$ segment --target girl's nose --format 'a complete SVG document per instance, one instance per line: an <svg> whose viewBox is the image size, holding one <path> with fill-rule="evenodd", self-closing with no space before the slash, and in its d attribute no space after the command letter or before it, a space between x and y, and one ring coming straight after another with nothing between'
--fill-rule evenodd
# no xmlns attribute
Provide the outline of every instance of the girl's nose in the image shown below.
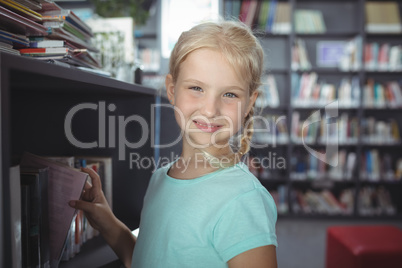
<svg viewBox="0 0 402 268"><path fill-rule="evenodd" d="M201 114L208 118L212 118L218 115L219 115L219 100L218 98L214 96L213 98L212 96L210 97L205 98L201 104L201 106L200 110Z"/></svg>

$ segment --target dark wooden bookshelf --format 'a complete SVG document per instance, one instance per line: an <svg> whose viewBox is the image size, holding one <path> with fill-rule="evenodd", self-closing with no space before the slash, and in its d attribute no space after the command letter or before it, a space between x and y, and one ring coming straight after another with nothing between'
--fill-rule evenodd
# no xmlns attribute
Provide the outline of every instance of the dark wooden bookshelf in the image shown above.
<svg viewBox="0 0 402 268"><path fill-rule="evenodd" d="M143 199L152 172L152 168L131 168L129 164L129 153L137 153L144 157L154 157L155 153L149 137L140 148L132 149L124 145L124 160L119 159L119 140L118 117L127 118L134 115L141 116L147 123L150 131L153 113L150 106L155 103L156 90L138 85L122 82L115 79L101 76L73 68L68 68L30 58L0 53L0 82L1 144L0 165L2 181L0 185L1 198L0 202L1 208L0 224L3 258L2 267L11 267L11 260L10 213L9 200L13 197L9 190L9 168L13 165L18 164L20 156L26 151L39 155L66 156L83 155L113 157L113 208L115 215L127 225L132 230L138 228ZM88 149L75 147L66 137L63 125L67 113L78 104L89 103L97 105L101 102L105 102L107 108L110 103L116 107L114 111L106 110L105 121L115 117L116 123L114 130L116 134L115 146L111 146L108 142L109 134L106 134L106 145ZM100 126L100 108L95 110L83 110L76 114L72 121L72 129L76 138L84 142L98 141ZM83 262L81 266L75 259L74 265L62 267L95 267L84 265L96 257L102 258L102 250L96 253L96 248L104 244L99 237L83 248L89 248L77 254ZM136 121L125 124L125 133L120 133L133 143L139 140L142 134L141 127ZM109 121L106 121L106 133L109 129ZM169 113L165 112L163 116L168 118ZM110 261L115 260L112 253ZM108 257L104 257L104 261L108 262Z"/></svg>

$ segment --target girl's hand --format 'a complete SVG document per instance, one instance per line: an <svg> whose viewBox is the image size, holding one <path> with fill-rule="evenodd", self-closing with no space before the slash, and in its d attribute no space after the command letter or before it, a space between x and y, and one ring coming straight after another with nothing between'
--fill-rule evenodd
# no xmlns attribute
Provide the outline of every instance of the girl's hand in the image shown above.
<svg viewBox="0 0 402 268"><path fill-rule="evenodd" d="M105 231L112 227L115 223L116 219L112 211L109 206L102 190L101 181L99 175L95 171L90 168L81 168L82 172L88 173L92 181L92 185L87 181L84 188L82 195L82 200L72 200L68 203L72 208L83 210L88 220L92 227L101 232Z"/></svg>

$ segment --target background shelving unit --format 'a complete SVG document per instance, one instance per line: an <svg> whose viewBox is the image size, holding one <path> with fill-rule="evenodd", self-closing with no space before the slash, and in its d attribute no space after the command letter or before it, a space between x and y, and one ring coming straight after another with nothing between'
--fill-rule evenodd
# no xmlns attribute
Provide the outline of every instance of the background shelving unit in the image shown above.
<svg viewBox="0 0 402 268"><path fill-rule="evenodd" d="M262 170L254 171L262 182L278 200L286 203L288 209L278 210L283 217L331 218L376 219L383 218L398 219L402 218L402 202L399 194L402 190L401 181L387 181L382 178L378 181L363 180L361 167L364 159L363 154L368 150L377 149L380 155L391 154L391 167L395 170L396 161L401 157L400 151L402 147L400 141L393 144L369 144L362 138L362 125L365 118L370 117L386 121L391 118L396 121L400 130L402 126L402 108L371 108L363 106L363 89L368 79L373 79L377 82L384 83L391 80L400 81L400 71L389 71L367 70L364 65L363 58L364 45L371 42L386 43L393 45L402 45L402 34L374 34L366 33L365 28L366 19L365 6L370 0L345 0L339 1L295 0L283 1L267 1L271 3L288 3L291 15L289 23L293 26L288 34L284 33L266 33L254 23L251 27L256 31L256 35L260 40L266 56L265 62L266 74L271 74L275 76L280 99L280 108L265 108L260 114L281 114L286 116L289 135L292 129L292 117L295 112L300 113L301 123L319 108L323 116L324 105L302 107L294 105L294 100L292 96L295 85L292 76L315 72L318 76L318 80L333 84L338 88L342 79L356 77L359 81L360 86L359 105L355 107L338 107L338 119L343 113L347 114L349 119L356 117L359 130L359 134L353 142L339 143L338 151L353 152L356 156L356 163L352 172L352 177L347 180L342 176L334 180L328 173L320 174L320 179L312 179L296 180L292 179L299 164L308 165L308 152L303 145L289 138L289 142L285 144L269 145L265 148L254 149L250 152L256 157L262 157L274 152L286 160L286 169L279 171L268 171L274 175L266 179L261 178ZM355 38L359 38L361 45L361 60L359 68L355 69L342 70L336 66L330 67L320 66L317 62L317 43L323 41L338 41L347 42ZM339 213L316 212L304 213L298 208L297 191L305 193L310 191L314 193L330 190L338 200L343 191L351 189L347 196L351 196L354 200L352 208L347 214ZM379 188L383 187L388 190L395 209L394 213L388 214L385 210L371 213L360 213L364 201L360 196L362 192ZM321 11L325 24L326 31L319 33L306 33L296 32L294 15L296 11L301 9L316 10ZM312 67L303 70L292 68L292 47L299 38L303 40ZM318 141L307 145L314 149L325 151L325 144L320 144ZM239 1L225 0L223 5L227 8L231 8ZM224 10L224 15L233 15L232 11ZM299 153L302 164L295 158ZM286 196L277 197L279 191ZM240 5L248 1L240 1ZM315 201L310 197L310 203ZM283 186L286 190L279 190ZM324 165L327 170L330 166Z"/></svg>

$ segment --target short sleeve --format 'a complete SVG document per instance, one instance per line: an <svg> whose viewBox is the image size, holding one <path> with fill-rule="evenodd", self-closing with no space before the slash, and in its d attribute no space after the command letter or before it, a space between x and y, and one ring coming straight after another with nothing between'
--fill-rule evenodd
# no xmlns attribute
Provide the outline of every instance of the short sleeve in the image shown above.
<svg viewBox="0 0 402 268"><path fill-rule="evenodd" d="M277 241L275 227L277 216L277 211L276 206L272 197L265 188L260 187L243 194L230 202L224 210L222 215L214 228L213 239L214 247L225 262L229 261L232 258L241 253L254 248L269 245L273 245L277 246Z"/></svg>

